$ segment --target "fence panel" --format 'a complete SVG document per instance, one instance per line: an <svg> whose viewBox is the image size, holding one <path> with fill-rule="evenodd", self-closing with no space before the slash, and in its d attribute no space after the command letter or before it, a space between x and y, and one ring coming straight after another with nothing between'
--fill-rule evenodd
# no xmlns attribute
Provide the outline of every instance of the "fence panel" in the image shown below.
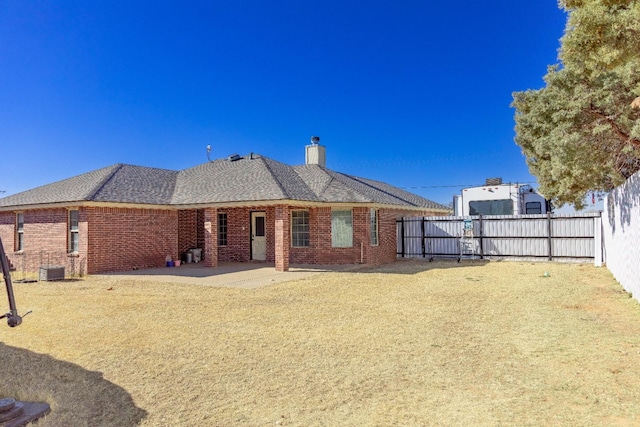
<svg viewBox="0 0 640 427"><path fill-rule="evenodd" d="M640 172L636 172L626 182L609 193L605 201L604 209L603 232L606 249L606 261L607 267L624 288L631 293L636 300L640 301Z"/></svg>
<svg viewBox="0 0 640 427"><path fill-rule="evenodd" d="M480 258L504 258L511 257L527 259L566 260L590 260L597 261L596 250L602 246L596 244L596 230L600 225L600 212L581 214L559 215L546 214L537 215L450 217L414 217L404 218L398 221L397 235L399 257L460 257L460 243L465 218L473 221L473 254Z"/></svg>

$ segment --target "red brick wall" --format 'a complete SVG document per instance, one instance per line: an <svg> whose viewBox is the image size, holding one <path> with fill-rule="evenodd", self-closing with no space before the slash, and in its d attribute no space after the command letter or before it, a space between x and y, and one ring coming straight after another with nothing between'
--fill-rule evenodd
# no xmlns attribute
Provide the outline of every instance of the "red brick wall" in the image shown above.
<svg viewBox="0 0 640 427"><path fill-rule="evenodd" d="M204 226L198 222L198 210L178 210L178 253L181 257L183 253L192 248L198 247L197 244L198 229Z"/></svg>
<svg viewBox="0 0 640 427"><path fill-rule="evenodd" d="M15 218L15 212L0 212L0 238L2 241L4 249L7 253L15 251L14 250L15 241L14 243Z"/></svg>
<svg viewBox="0 0 640 427"><path fill-rule="evenodd" d="M65 207L58 209L43 209L22 211L24 216L24 250L16 253L15 224L16 212L4 212L0 214L0 235L10 263L14 269L20 272L38 272L40 266L64 266L66 275L82 275L87 273L86 257L87 251L87 218L86 211L79 209L79 253L70 254L68 248L68 211Z"/></svg>
<svg viewBox="0 0 640 427"><path fill-rule="evenodd" d="M370 245L370 207L358 207L353 209L353 246L349 248L333 248L331 237L331 207L309 208L310 224L310 246L303 248L291 247L290 226L290 211L300 208L290 206L286 208L286 239L289 246L289 264L354 264L362 262L369 264L378 264L392 262L396 259L396 220L404 216L420 216L441 215L440 212L423 211L423 212L382 209L378 209L378 227L379 243L375 246ZM251 251L250 247L251 233L250 214L255 211L266 213L266 261L272 263L276 261L275 249L276 245L275 235L276 207L250 206L239 208L219 208L216 213L227 213L227 246L218 246L217 261L246 262L251 260ZM178 250L180 254L191 247L199 247L208 252L201 236L204 230L203 209L196 211L180 211L178 215L180 224ZM217 214L211 221L217 232Z"/></svg>
<svg viewBox="0 0 640 427"><path fill-rule="evenodd" d="M249 260L250 223L249 222L249 208L220 208L217 213L225 213L227 216L227 245L223 246L218 246L218 260L223 261L244 262Z"/></svg>
<svg viewBox="0 0 640 427"><path fill-rule="evenodd" d="M274 229L275 241L274 249L275 253L275 267L276 271L287 271L289 268L290 259L289 252L291 245L289 207L279 206L275 208L275 225Z"/></svg>
<svg viewBox="0 0 640 427"><path fill-rule="evenodd" d="M392 262L396 259L396 220L404 216L413 216L420 215L425 216L442 214L428 211L421 212L384 209L378 209L378 245L372 246L370 242L370 208L360 207L352 209L353 221L353 246L349 248L333 248L331 236L331 208L309 208L310 234L310 246L303 248L294 247L290 248L290 264L317 264L321 265L342 264L356 264L362 262L366 264L378 264ZM300 209L291 206L291 210Z"/></svg>
<svg viewBox="0 0 640 427"><path fill-rule="evenodd" d="M68 253L68 209L47 209L24 211L24 237L25 250L20 254L15 254L15 212L0 212L0 234L11 263L16 267L35 272L40 265L66 265L69 272L96 273L164 266L166 254L175 259L190 247L201 247L206 255L204 209L179 211L151 209L111 208L79 208L80 230L80 252L73 256ZM303 248L290 247L290 211L299 207L285 207L283 214L290 264L353 264L357 263L378 264L396 260L396 219L405 216L427 216L442 213L379 209L379 245L370 246L370 208L353 208L353 246L349 248L331 248L331 207L308 208L310 219L310 246ZM276 207L251 206L240 208L218 208L211 225L217 229L217 213L226 213L228 220L227 246L217 247L217 261L245 262L250 260L250 215L252 211L266 211L267 262L275 263L275 237Z"/></svg>
<svg viewBox="0 0 640 427"><path fill-rule="evenodd" d="M372 264L379 264L393 262L397 256L396 229L396 220L407 215L413 215L413 213L386 209L378 209L378 245L369 247L367 255L367 263Z"/></svg>
<svg viewBox="0 0 640 427"><path fill-rule="evenodd" d="M266 212L266 262L275 262L275 254L274 250L275 242L275 207L270 207L251 206L239 208L222 208L218 209L218 213L227 213L227 245L218 247L218 261L246 262L251 260L251 251L250 247L251 243L251 212Z"/></svg>
<svg viewBox="0 0 640 427"><path fill-rule="evenodd" d="M178 256L178 212L171 210L91 207L87 208L89 224L88 237L88 267L89 273L97 273L128 270L151 267L160 267L165 265L167 254L175 260Z"/></svg>
<svg viewBox="0 0 640 427"><path fill-rule="evenodd" d="M204 231L203 260L206 267L216 267L218 264L218 226L217 228L218 214L216 208L206 208L204 211Z"/></svg>
<svg viewBox="0 0 640 427"><path fill-rule="evenodd" d="M205 249L204 226L204 209L194 209L190 210L178 210L178 254L182 261L185 257L185 252L193 248L198 248Z"/></svg>
<svg viewBox="0 0 640 427"><path fill-rule="evenodd" d="M321 209L317 208L311 208L307 210L309 213L309 227L310 235L308 247L290 247L289 251L290 259L290 264L310 264L308 265L318 264L318 249L321 244L321 231L318 226ZM304 210L297 207L290 207L290 210ZM289 225L291 221L291 213L289 213Z"/></svg>

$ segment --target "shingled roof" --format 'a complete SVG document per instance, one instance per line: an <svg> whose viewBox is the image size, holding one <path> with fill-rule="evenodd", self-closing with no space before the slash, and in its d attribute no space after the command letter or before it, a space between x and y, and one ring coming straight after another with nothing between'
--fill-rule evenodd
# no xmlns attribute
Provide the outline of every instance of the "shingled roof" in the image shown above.
<svg viewBox="0 0 640 427"><path fill-rule="evenodd" d="M235 160L225 159L217 160L180 171L176 171L123 164L117 164L9 196L0 199L0 208L16 208L26 206L81 202L97 202L126 203L175 206L277 201L281 200L336 203L367 203L403 207L448 210L444 206L385 183L344 174L316 165L290 166L266 157L253 154Z"/></svg>

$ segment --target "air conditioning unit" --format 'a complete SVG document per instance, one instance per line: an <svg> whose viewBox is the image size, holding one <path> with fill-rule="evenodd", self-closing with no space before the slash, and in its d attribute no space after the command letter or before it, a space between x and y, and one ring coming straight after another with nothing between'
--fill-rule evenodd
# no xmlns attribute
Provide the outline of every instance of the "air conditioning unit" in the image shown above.
<svg viewBox="0 0 640 427"><path fill-rule="evenodd" d="M64 280L65 276L65 266L41 266L39 269L39 281L47 281Z"/></svg>

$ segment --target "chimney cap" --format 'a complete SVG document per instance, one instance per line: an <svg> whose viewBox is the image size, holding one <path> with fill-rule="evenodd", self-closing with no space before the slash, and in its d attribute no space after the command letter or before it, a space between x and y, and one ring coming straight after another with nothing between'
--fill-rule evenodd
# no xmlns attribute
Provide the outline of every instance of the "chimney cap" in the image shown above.
<svg viewBox="0 0 640 427"><path fill-rule="evenodd" d="M313 136L309 139L311 140L311 144L314 145L318 144L320 140L320 137L318 136Z"/></svg>

